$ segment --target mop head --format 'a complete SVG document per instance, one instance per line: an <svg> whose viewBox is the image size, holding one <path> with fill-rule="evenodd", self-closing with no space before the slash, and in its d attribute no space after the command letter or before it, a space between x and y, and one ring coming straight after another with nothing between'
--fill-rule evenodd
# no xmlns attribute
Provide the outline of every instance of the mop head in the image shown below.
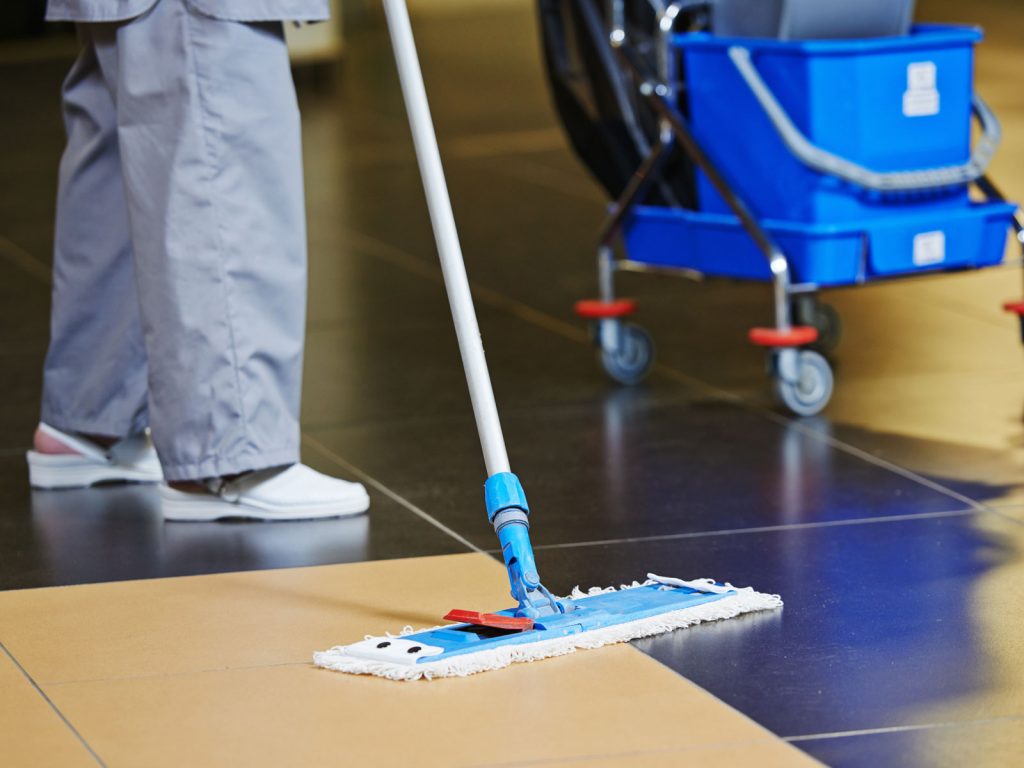
<svg viewBox="0 0 1024 768"><path fill-rule="evenodd" d="M565 601L567 613L537 618L529 630L509 629L498 626L502 618L514 616L514 608L494 614L490 627L465 622L416 632L408 627L399 635L369 636L361 642L314 653L316 666L352 674L368 674L401 681L464 676L504 668L516 662L527 662L668 632L706 622L736 617L745 613L781 608L781 597L708 580L687 581L648 574L648 580L616 588L594 588L585 593L577 587Z"/></svg>

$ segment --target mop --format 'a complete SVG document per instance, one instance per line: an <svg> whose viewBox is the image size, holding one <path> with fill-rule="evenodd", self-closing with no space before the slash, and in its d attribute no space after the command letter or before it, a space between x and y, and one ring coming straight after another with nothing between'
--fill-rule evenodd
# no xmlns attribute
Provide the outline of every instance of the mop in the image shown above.
<svg viewBox="0 0 1024 768"><path fill-rule="evenodd" d="M648 574L647 580L616 588L576 590L568 597L556 597L541 583L529 536L529 507L522 485L510 467L426 95L405 0L383 0L411 128L488 475L484 488L487 515L498 537L516 607L489 613L454 609L443 618L454 623L419 631L407 628L397 635L367 636L364 640L313 654L315 665L344 673L375 675L395 680L415 680L468 675L550 657L667 632L705 622L781 607L781 598L706 579L687 581Z"/></svg>

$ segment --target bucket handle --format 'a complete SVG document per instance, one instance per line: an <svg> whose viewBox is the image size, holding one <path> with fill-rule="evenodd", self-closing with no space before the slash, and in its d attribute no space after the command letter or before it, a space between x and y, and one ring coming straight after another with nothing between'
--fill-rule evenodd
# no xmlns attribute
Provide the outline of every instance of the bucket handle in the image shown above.
<svg viewBox="0 0 1024 768"><path fill-rule="evenodd" d="M729 56L787 147L802 163L816 171L833 176L868 189L884 192L924 190L972 183L983 176L1001 139L1001 126L993 112L983 100L975 94L972 99L972 110L978 119L983 131L969 161L963 164L929 169L893 172L878 172L832 153L812 143L793 122L753 64L750 50L738 45L728 49Z"/></svg>

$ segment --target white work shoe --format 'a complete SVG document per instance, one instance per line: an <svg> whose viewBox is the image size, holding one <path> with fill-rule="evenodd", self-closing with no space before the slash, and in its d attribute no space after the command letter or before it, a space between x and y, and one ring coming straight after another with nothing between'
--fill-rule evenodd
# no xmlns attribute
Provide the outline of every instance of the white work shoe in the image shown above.
<svg viewBox="0 0 1024 768"><path fill-rule="evenodd" d="M161 481L163 477L158 459L148 433L127 437L107 449L84 438L62 432L41 422L37 428L48 437L62 444L74 453L49 454L33 450L27 451L30 485L37 489L62 489L86 487L105 482L124 482L153 483Z"/></svg>
<svg viewBox="0 0 1024 768"><path fill-rule="evenodd" d="M266 520L296 520L350 516L368 511L370 501L364 486L324 475L302 464L295 464L284 468L280 467L250 472L230 481L215 478L205 482L208 492L179 491L163 483L160 489L163 517L170 521L212 521L230 518Z"/></svg>

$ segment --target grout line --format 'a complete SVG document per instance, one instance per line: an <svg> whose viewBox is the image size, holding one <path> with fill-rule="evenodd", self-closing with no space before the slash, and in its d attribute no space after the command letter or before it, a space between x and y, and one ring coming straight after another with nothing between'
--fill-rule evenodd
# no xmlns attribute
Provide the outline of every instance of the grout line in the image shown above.
<svg viewBox="0 0 1024 768"><path fill-rule="evenodd" d="M434 526L472 551L481 554L487 554L485 551L417 506L386 486L380 481L341 457L315 438L304 435L301 440L315 449L340 467L353 474L411 512Z"/></svg>
<svg viewBox="0 0 1024 768"><path fill-rule="evenodd" d="M456 419L468 419L472 424L473 415L466 408L444 410L434 410L429 413L393 416L345 417L338 420L326 421L303 422L303 433L322 434L337 430L347 430L371 427L403 427L407 425L435 426L440 423L450 423ZM530 404L506 405L501 408L502 415L525 416L582 409L588 406L602 405L604 401L601 396L584 394L572 399L559 400L549 398ZM657 405L674 406L685 405L693 400L677 389L670 389L658 394Z"/></svg>
<svg viewBox="0 0 1024 768"><path fill-rule="evenodd" d="M806 436L822 440L832 447L880 468L887 470L967 505L979 511L990 512L989 507L963 494L909 469L874 455L862 449L842 441L819 430L813 429L796 420L788 419L763 408L763 415L778 424L795 430Z"/></svg>
<svg viewBox="0 0 1024 768"><path fill-rule="evenodd" d="M978 511L992 513L992 508L906 468L876 456L821 431L810 428L797 419L788 418L755 403L736 393L726 390L660 363L655 363L654 370L680 383L685 384L719 400L728 402L751 413L761 416L778 425L798 431L803 435L824 442L833 448L937 492ZM525 321L546 329L575 342L592 343L589 334L576 326L470 280L474 296L486 303L509 312ZM439 268L400 249L365 233L348 230L373 255L378 255L387 261L438 282L442 281Z"/></svg>
<svg viewBox="0 0 1024 768"><path fill-rule="evenodd" d="M523 162L529 162L525 158L553 151L566 149L565 141L561 132L556 129L526 129L522 130L474 133L440 139L443 156L469 163L497 158L524 158ZM411 147L405 140L396 139L353 143L354 155L345 161L348 166L359 168L375 168L403 166L414 160ZM554 188L565 194L572 194L571 188L554 182ZM585 197L588 201L599 199L596 192ZM579 186L573 178L572 185ZM536 166L546 167L534 162Z"/></svg>
<svg viewBox="0 0 1024 768"><path fill-rule="evenodd" d="M1024 715L1008 715L999 717L977 720L957 721L912 725L907 725L821 733L782 737L786 742L799 742L830 739L855 737L869 735L879 735L949 728L966 727L1003 722L1014 722L1024 720Z"/></svg>
<svg viewBox="0 0 1024 768"><path fill-rule="evenodd" d="M10 240L0 234L0 255L14 266L47 285L52 283L52 273L50 267Z"/></svg>
<svg viewBox="0 0 1024 768"><path fill-rule="evenodd" d="M504 310L521 319L578 343L590 343L590 336L587 331L574 324L567 322L471 280L470 283L474 297L495 308ZM349 229L348 232L370 256L374 256L443 286L443 278L438 264L415 256L400 248L365 233Z"/></svg>
<svg viewBox="0 0 1024 768"><path fill-rule="evenodd" d="M73 734L79 742L102 768L106 768L106 764L63 713L54 703L35 680L1 641L0 648L52 710L61 720Z"/></svg>
<svg viewBox="0 0 1024 768"><path fill-rule="evenodd" d="M663 364L658 363L654 366L656 370L675 380L700 390L718 399L727 401L787 429L792 429L807 437L824 442L831 447L880 468L894 473L962 503L978 511L992 511L988 507L975 500L908 469L876 456L864 450L840 440L824 432L808 426L799 419L789 418L748 400L742 396L715 386Z"/></svg>
<svg viewBox="0 0 1024 768"><path fill-rule="evenodd" d="M564 543L534 545L534 550L547 550L667 541L698 538L778 532L896 522L959 517L977 514L979 510L968 509L934 512L828 521L789 524L774 526L762 526L732 529L726 529L637 537L627 537ZM500 551L491 549L486 551L492 555Z"/></svg>

